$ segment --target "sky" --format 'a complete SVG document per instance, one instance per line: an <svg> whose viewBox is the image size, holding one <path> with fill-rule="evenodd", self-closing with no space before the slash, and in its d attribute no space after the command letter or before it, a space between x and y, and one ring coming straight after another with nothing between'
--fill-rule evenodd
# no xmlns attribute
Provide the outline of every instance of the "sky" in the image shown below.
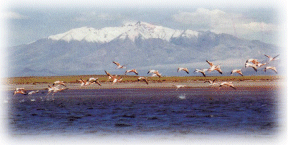
<svg viewBox="0 0 288 145"><path fill-rule="evenodd" d="M281 18L282 14L280 3L276 2L272 3L260 1L247 1L245 0L241 3L231 3L224 1L220 1L209 3L195 1L187 3L182 1L156 1L136 2L128 0L120 1L111 1L103 2L103 1L91 3L86 1L80 3L75 1L65 1L57 2L53 0L48 4L47 2L23 1L19 3L12 0L12 2L5 3L6 7L1 10L0 17L1 21L5 23L4 29L6 33L5 42L8 47L31 43L42 38L46 38L51 35L62 33L72 29L85 26L99 29L105 27L117 27L122 25L127 22L142 21L175 29L183 30L190 29L196 31L211 31L217 33L225 33L233 35L237 37L252 40L258 40L280 46L282 44L279 40L280 35L282 35L284 22Z"/></svg>

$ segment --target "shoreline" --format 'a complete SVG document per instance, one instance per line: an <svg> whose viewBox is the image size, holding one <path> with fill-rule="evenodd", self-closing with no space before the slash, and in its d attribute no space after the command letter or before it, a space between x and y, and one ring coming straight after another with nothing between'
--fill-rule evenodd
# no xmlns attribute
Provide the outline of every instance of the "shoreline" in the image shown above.
<svg viewBox="0 0 288 145"><path fill-rule="evenodd" d="M95 89L139 89L144 88L142 89L155 88L176 88L176 87L172 85L186 85L185 88L202 88L209 87L218 88L219 84L212 86L208 83L204 83L204 81L193 81L189 82L149 82L148 86L145 82L120 82L113 85L112 86L112 82L107 82L101 83L101 86L100 86L96 84L92 84L88 86L84 86L82 87L81 88L80 83L66 83L66 87L70 90ZM234 86L237 88L248 88L252 89L255 88L280 89L284 88L286 84L284 80L258 80L254 81L250 80L247 80L243 81L232 81ZM3 84L3 90L6 91L11 91L16 89L14 88L24 88L27 90L44 90L49 87L47 86L49 85L53 85L49 83L38 83L36 84ZM222 81L217 82L221 84ZM182 89L184 88L179 88Z"/></svg>

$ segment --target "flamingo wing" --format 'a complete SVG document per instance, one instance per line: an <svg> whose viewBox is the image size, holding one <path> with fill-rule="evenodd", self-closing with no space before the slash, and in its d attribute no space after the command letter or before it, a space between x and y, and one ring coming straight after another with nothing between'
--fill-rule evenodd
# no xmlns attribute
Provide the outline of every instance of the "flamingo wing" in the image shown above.
<svg viewBox="0 0 288 145"><path fill-rule="evenodd" d="M114 61L112 62L118 66L120 66L120 63Z"/></svg>
<svg viewBox="0 0 288 145"><path fill-rule="evenodd" d="M206 61L212 68L213 64L213 63L207 60Z"/></svg>

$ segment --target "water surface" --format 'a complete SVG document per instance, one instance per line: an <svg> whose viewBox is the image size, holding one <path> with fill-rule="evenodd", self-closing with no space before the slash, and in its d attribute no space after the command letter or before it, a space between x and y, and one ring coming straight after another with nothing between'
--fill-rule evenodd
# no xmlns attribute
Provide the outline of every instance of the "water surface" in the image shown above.
<svg viewBox="0 0 288 145"><path fill-rule="evenodd" d="M9 134L15 135L64 134L73 135L126 134L209 134L226 134L245 135L249 134L264 135L273 135L278 130L277 115L277 106L276 91L267 89L245 90L234 90L230 88L217 89L203 88L180 88L179 90L171 89L114 89L68 90L62 92L56 93L53 101L51 95L45 98L47 91L29 96L17 94L13 96L12 91L8 93L7 101L8 109L8 126Z"/></svg>

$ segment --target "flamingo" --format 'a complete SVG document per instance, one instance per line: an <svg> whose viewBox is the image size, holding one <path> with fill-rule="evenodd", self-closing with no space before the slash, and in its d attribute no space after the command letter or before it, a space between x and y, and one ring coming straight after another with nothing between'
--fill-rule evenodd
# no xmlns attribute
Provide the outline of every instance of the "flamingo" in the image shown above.
<svg viewBox="0 0 288 145"><path fill-rule="evenodd" d="M156 74L152 74L151 77L157 77L157 75Z"/></svg>
<svg viewBox="0 0 288 145"><path fill-rule="evenodd" d="M232 75L233 73L237 73L241 75L242 77L243 75L241 71L241 69L235 69L233 70L232 70L230 74Z"/></svg>
<svg viewBox="0 0 288 145"><path fill-rule="evenodd" d="M172 85L176 87L176 91L177 90L182 87L186 87L186 85Z"/></svg>
<svg viewBox="0 0 288 145"><path fill-rule="evenodd" d="M112 85L113 85L117 82L123 81L122 80L122 78L118 77L116 76L118 75L114 75L114 76L110 74L110 73L105 70L104 70L107 76L108 76L108 80L107 81L111 79L112 79L112 83L113 81Z"/></svg>
<svg viewBox="0 0 288 145"><path fill-rule="evenodd" d="M62 81L58 81L60 80L56 81L53 83L53 86L57 84L62 85L66 87L65 83Z"/></svg>
<svg viewBox="0 0 288 145"><path fill-rule="evenodd" d="M257 59L249 59L245 61L247 62L245 63L251 62L256 65L260 63Z"/></svg>
<svg viewBox="0 0 288 145"><path fill-rule="evenodd" d="M16 88L14 92L14 95L19 94L27 95L27 91L23 88Z"/></svg>
<svg viewBox="0 0 288 145"><path fill-rule="evenodd" d="M277 57L281 54L276 55L278 56L272 57L268 55L264 54L267 58L268 56L269 61L273 61L279 59Z"/></svg>
<svg viewBox="0 0 288 145"><path fill-rule="evenodd" d="M81 77L80 80L78 80L81 84L81 88L83 86L87 86L91 84L87 81L85 79L84 81Z"/></svg>
<svg viewBox="0 0 288 145"><path fill-rule="evenodd" d="M81 86L86 86L90 85L94 83L97 83L100 87L101 85L98 80L98 78L92 78L94 77L87 79L88 80L83 80L82 77L79 81L78 79L79 82L80 80Z"/></svg>
<svg viewBox="0 0 288 145"><path fill-rule="evenodd" d="M214 85L219 83L215 83L217 79L216 77L214 80L210 80L204 81L204 83L208 82L209 84L210 85Z"/></svg>
<svg viewBox="0 0 288 145"><path fill-rule="evenodd" d="M268 63L259 63L255 66L260 67L261 67L267 64Z"/></svg>
<svg viewBox="0 0 288 145"><path fill-rule="evenodd" d="M181 71L185 71L188 75L189 73L189 72L188 68L179 67L177 70L177 72Z"/></svg>
<svg viewBox="0 0 288 145"><path fill-rule="evenodd" d="M147 78L143 77L139 77L138 80L139 81L144 81L148 86L148 82Z"/></svg>
<svg viewBox="0 0 288 145"><path fill-rule="evenodd" d="M88 82L92 83L90 84L96 83L100 86L101 86L100 81L99 83L98 78L92 78L94 77L90 78L89 77Z"/></svg>
<svg viewBox="0 0 288 145"><path fill-rule="evenodd" d="M149 70L147 73L147 74L156 72L158 70Z"/></svg>
<svg viewBox="0 0 288 145"><path fill-rule="evenodd" d="M122 78L118 77L119 78L116 77L111 78L113 79L113 81L112 85L113 85L117 82L123 81L122 80Z"/></svg>
<svg viewBox="0 0 288 145"><path fill-rule="evenodd" d="M39 91L39 90L35 91L31 91L27 94L30 95L40 92Z"/></svg>
<svg viewBox="0 0 288 145"><path fill-rule="evenodd" d="M210 72L215 70L219 72L221 74L222 74L222 70L220 69L220 65L216 65L216 66L211 62L207 60L206 61L210 66L211 67L207 70Z"/></svg>
<svg viewBox="0 0 288 145"><path fill-rule="evenodd" d="M113 61L113 63L117 65L117 69L126 68L125 65L120 65L120 63Z"/></svg>
<svg viewBox="0 0 288 145"><path fill-rule="evenodd" d="M152 76L152 77L157 76L158 76L159 78L163 76L157 71L159 70L149 70L147 74L152 73L153 73Z"/></svg>
<svg viewBox="0 0 288 145"><path fill-rule="evenodd" d="M201 69L195 69L194 73L195 72L199 72L202 73L203 76L206 77L205 72L209 69L205 69L199 70Z"/></svg>
<svg viewBox="0 0 288 145"><path fill-rule="evenodd" d="M236 89L232 83L233 82L222 82L219 87L220 90L220 87L225 86L231 87L232 88L236 90Z"/></svg>
<svg viewBox="0 0 288 145"><path fill-rule="evenodd" d="M157 71L153 73L156 74L159 78L163 76Z"/></svg>
<svg viewBox="0 0 288 145"><path fill-rule="evenodd" d="M111 79L112 79L113 76L108 72L105 70L104 70L107 76L108 76L108 80L106 82Z"/></svg>
<svg viewBox="0 0 288 145"><path fill-rule="evenodd" d="M245 68L250 67L252 67L257 73L257 66L254 64L249 63L245 63Z"/></svg>
<svg viewBox="0 0 288 145"><path fill-rule="evenodd" d="M127 70L125 71L125 75L128 73L132 72L136 74L137 75L138 75L138 71L137 73L136 69L131 69L133 70Z"/></svg>
<svg viewBox="0 0 288 145"><path fill-rule="evenodd" d="M276 72L277 74L277 70L276 67L266 66L268 67L265 67L263 71L266 72L267 69L270 69Z"/></svg>
<svg viewBox="0 0 288 145"><path fill-rule="evenodd" d="M54 86L52 86L48 85L48 92L46 96L46 97L52 92L53 92L52 95L52 100L54 100L54 95L55 93L60 92L69 88L60 88L60 85Z"/></svg>

